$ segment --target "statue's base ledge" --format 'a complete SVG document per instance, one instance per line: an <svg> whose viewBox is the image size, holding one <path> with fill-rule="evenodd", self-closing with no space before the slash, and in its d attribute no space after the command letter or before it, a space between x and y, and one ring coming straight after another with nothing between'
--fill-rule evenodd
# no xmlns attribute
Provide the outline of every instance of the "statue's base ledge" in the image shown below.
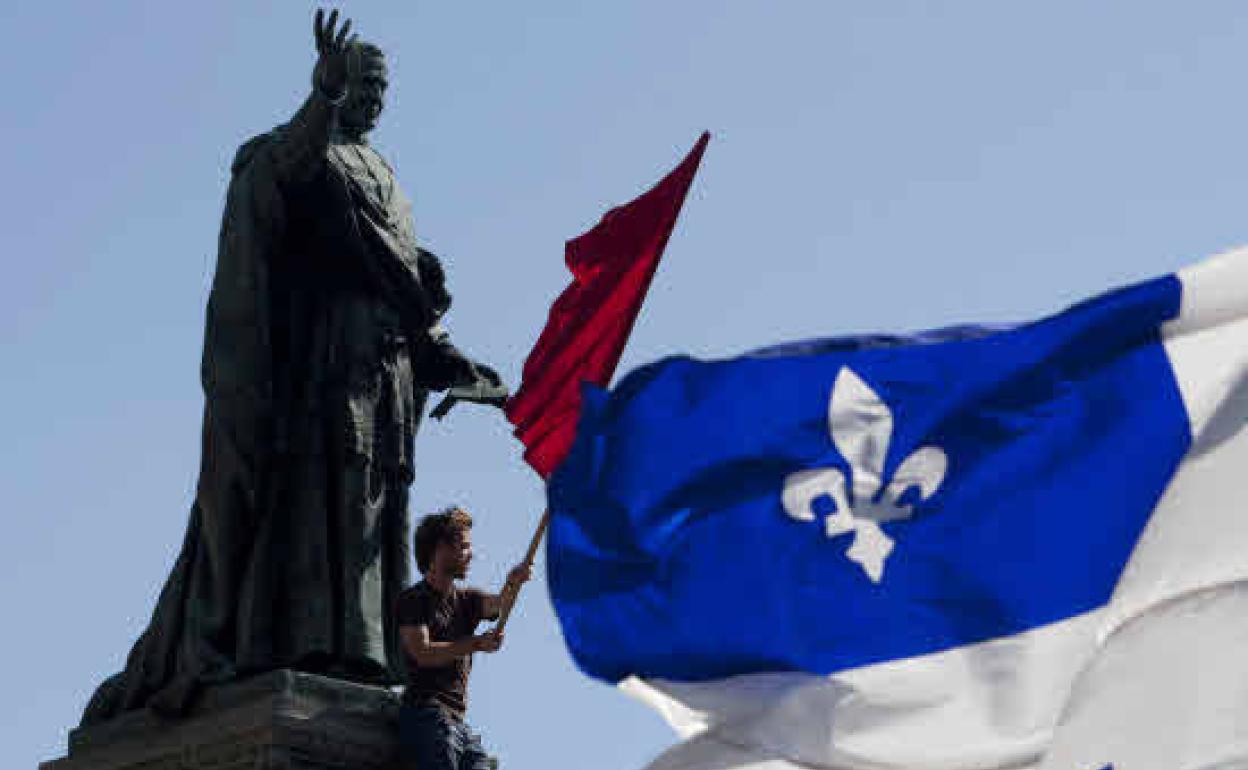
<svg viewBox="0 0 1248 770"><path fill-rule="evenodd" d="M362 685L285 669L266 673L238 682L207 688L184 718L163 719L146 710L132 711L109 722L71 731L68 756L40 764L40 770L312 770L396 770L398 696L386 688Z"/></svg>

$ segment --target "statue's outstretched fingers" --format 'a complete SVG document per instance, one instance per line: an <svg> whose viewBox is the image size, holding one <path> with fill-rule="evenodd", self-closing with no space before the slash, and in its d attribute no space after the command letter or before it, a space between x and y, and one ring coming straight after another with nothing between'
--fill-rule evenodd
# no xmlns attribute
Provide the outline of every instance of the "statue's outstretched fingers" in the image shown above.
<svg viewBox="0 0 1248 770"><path fill-rule="evenodd" d="M352 23L351 19L346 19L342 27L335 40L334 45L335 49L340 51L344 49Z"/></svg>
<svg viewBox="0 0 1248 770"><path fill-rule="evenodd" d="M315 33L318 53L323 55L331 50L334 39L334 31L337 21L338 13L337 9L332 10L326 21L323 9L318 9L316 14Z"/></svg>

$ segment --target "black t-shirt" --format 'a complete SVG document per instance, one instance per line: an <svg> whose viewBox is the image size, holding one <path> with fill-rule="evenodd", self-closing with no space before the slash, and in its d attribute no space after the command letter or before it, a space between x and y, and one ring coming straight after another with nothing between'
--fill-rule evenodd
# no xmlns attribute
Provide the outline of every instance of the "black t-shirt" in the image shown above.
<svg viewBox="0 0 1248 770"><path fill-rule="evenodd" d="M484 619L484 593L476 589L454 587L449 594L441 594L423 581L400 593L395 609L399 627L424 625L428 628L431 641L451 642L473 635L479 623ZM413 705L438 704L462 719L466 711L468 675L471 669L471 656L462 657L447 665L437 667L421 666L406 652L407 680L403 702Z"/></svg>

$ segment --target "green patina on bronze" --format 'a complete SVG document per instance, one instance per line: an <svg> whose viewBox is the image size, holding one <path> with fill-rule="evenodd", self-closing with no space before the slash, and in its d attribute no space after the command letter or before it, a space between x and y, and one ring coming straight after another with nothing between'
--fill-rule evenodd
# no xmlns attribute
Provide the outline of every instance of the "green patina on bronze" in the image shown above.
<svg viewBox="0 0 1248 770"><path fill-rule="evenodd" d="M335 34L336 11L324 25L318 12L316 36L319 55L311 94L290 121L241 145L233 162L208 309L201 376L205 395L200 476L184 542L146 630L135 643L123 671L101 684L83 714L84 726L145 706L166 714L183 714L200 687L275 668L294 668L363 683L398 683L402 664L388 612L394 598L410 581L408 489L413 477L413 443L429 390L499 393L497 374L460 354L437 325L450 303L439 260L416 244L409 201L398 187L393 171L365 139L380 112L387 80L380 50L345 36L350 22Z"/></svg>

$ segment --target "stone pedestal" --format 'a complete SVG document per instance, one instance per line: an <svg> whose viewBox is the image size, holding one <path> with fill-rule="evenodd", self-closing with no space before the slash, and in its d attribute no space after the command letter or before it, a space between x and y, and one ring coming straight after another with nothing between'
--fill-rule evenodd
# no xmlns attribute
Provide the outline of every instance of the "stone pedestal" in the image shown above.
<svg viewBox="0 0 1248 770"><path fill-rule="evenodd" d="M145 710L130 713L103 724L70 732L68 757L42 763L39 770L400 770L396 757L398 696L386 689L353 684L300 672L279 669L244 681L205 690L185 719L163 720Z"/></svg>

